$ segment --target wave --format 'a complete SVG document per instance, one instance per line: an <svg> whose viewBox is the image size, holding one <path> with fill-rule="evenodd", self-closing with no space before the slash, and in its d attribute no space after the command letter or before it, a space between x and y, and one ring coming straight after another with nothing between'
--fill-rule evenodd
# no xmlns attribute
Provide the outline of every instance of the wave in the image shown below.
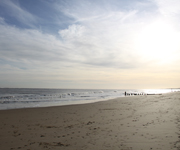
<svg viewBox="0 0 180 150"><path fill-rule="evenodd" d="M0 89L0 109L12 109L17 108L38 107L51 106L60 105L64 105L80 103L84 103L91 102L100 101L113 98L122 97L124 96L124 92L131 93L138 93L142 92L151 94L153 93L157 93L159 92L164 93L172 91L171 89L159 89L151 90L153 89L143 90L137 90L139 89L131 90L110 90L106 89L104 90L96 89L98 90L84 89Z"/></svg>

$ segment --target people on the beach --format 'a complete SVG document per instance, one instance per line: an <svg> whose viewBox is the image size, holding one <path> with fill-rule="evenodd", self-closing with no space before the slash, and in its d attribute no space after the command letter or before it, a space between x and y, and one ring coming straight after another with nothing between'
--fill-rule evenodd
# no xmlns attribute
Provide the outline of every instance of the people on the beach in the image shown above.
<svg viewBox="0 0 180 150"><path fill-rule="evenodd" d="M125 92L125 97L126 95L126 90Z"/></svg>

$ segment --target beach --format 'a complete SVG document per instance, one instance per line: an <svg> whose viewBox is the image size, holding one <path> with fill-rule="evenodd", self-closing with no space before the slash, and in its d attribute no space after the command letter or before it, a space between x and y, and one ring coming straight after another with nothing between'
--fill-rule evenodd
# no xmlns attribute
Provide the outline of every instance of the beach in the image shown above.
<svg viewBox="0 0 180 150"><path fill-rule="evenodd" d="M0 110L0 149L5 150L15 150L19 149L26 150L61 150L90 150L94 149L101 150L175 150L180 149L180 92L174 92L161 95L148 95L128 96L106 101L87 104L61 106L38 108L17 109L11 110Z"/></svg>

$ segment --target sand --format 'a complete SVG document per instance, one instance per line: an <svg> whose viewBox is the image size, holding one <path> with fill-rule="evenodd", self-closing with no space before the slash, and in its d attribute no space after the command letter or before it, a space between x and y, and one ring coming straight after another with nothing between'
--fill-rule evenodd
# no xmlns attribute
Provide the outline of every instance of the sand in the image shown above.
<svg viewBox="0 0 180 150"><path fill-rule="evenodd" d="M9 110L0 110L0 150L15 150L19 149L28 150L91 150L166 150L175 150L180 149L180 92L175 92L161 95L153 95L125 97L107 101L87 104L52 107Z"/></svg>

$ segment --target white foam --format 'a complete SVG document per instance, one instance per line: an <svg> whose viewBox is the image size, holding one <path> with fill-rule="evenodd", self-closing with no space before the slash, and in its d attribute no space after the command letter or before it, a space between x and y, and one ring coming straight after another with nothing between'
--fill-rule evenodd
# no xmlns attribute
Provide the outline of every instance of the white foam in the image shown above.
<svg viewBox="0 0 180 150"><path fill-rule="evenodd" d="M0 109L11 109L20 108L39 107L56 106L63 105L78 104L95 102L110 99L124 96L124 94L125 90L50 90L52 89L47 90L33 89L26 90L26 94L25 94L21 91L25 89L20 89L14 92L11 91L1 92L0 97ZM147 93L156 93L154 94L161 93L165 93L173 91L170 89L163 89L155 90L149 89L147 90L126 90L127 93L138 93L142 92Z"/></svg>

